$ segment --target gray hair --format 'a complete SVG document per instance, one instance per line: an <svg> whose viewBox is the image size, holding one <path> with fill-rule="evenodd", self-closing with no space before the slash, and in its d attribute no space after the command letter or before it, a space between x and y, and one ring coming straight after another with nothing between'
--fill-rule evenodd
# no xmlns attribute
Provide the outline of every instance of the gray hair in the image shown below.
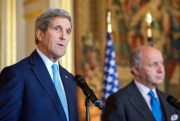
<svg viewBox="0 0 180 121"><path fill-rule="evenodd" d="M71 29L72 27L72 18L70 14L66 11L62 9L58 8L50 8L48 9L41 14L36 20L35 25L35 41L36 45L38 43L38 39L36 35L36 30L39 29L44 32L48 29L50 22L53 18L57 17L61 17L66 18L70 21L71 25Z"/></svg>
<svg viewBox="0 0 180 121"><path fill-rule="evenodd" d="M136 66L139 67L141 66L140 59L141 61L141 53L142 55L141 47L137 48L132 52L130 59L130 67ZM133 73L133 71L131 70L132 75Z"/></svg>
<svg viewBox="0 0 180 121"><path fill-rule="evenodd" d="M136 49L132 54L130 58L130 67L132 67L134 65L139 65L140 63L140 54L141 56L140 52L141 53L140 49Z"/></svg>

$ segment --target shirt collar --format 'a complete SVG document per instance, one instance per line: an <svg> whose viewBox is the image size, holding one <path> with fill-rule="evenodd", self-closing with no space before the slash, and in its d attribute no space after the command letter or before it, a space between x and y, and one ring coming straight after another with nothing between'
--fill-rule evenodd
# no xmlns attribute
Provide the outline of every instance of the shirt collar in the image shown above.
<svg viewBox="0 0 180 121"><path fill-rule="evenodd" d="M140 92L144 94L148 94L151 89L153 91L155 95L156 98L157 96L156 89L154 89L156 88L150 89L144 85L139 82L135 80L134 80L136 85L140 91Z"/></svg>
<svg viewBox="0 0 180 121"><path fill-rule="evenodd" d="M59 68L59 65L57 60L55 63L54 63L45 55L37 48L36 49L37 53L39 54L46 66L51 67L52 65L53 64L57 64Z"/></svg>

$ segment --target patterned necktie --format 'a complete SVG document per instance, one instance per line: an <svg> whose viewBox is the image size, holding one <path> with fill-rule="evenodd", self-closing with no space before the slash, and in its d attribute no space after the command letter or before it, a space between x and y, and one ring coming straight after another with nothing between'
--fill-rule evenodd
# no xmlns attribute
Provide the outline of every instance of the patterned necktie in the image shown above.
<svg viewBox="0 0 180 121"><path fill-rule="evenodd" d="M155 96L153 91L151 89L148 94L151 98L151 104L152 112L156 120L157 121L163 121L162 111L161 110L161 106L159 101Z"/></svg>
<svg viewBox="0 0 180 121"><path fill-rule="evenodd" d="M60 99L62 105L64 109L67 119L67 121L69 120L68 112L68 108L67 103L65 92L64 92L60 83L59 73L58 66L57 64L53 64L52 67L53 75L53 79L56 90Z"/></svg>

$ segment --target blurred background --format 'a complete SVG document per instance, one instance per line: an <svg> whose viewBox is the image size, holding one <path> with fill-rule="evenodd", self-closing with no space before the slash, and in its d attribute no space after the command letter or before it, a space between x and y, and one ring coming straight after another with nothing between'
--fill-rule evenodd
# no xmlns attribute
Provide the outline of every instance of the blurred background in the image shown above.
<svg viewBox="0 0 180 121"><path fill-rule="evenodd" d="M48 8L53 7L63 8L73 15L73 31L71 37L70 43L68 47L67 54L59 60L62 66L66 68L75 75L80 74L84 77L86 81L96 94L99 99L101 99L103 95L103 81L105 77L104 72L105 49L107 29L107 24L108 22L112 29L111 34L111 38L114 44L115 54L116 58L117 74L118 75L120 88L122 88L129 83L132 79L129 66L129 58L132 50L136 47L146 44L157 47L163 54L165 61L166 76L163 84L159 86L161 90L176 97L176 98L180 99L180 0L0 0L0 71L5 67L15 63L27 56L36 48L34 37L34 24L37 16L43 11ZM77 88L79 107L79 111L80 121L85 121L86 116L85 102L85 97L81 90ZM100 121L100 117L101 111L90 103L90 117L91 121ZM110 12L110 21L107 21L107 12Z"/></svg>

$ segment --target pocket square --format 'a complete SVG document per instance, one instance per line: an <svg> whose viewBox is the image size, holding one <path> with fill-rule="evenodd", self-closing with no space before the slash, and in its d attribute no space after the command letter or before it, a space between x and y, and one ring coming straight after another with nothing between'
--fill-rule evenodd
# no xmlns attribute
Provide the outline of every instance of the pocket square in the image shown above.
<svg viewBox="0 0 180 121"><path fill-rule="evenodd" d="M177 121L178 119L178 115L177 114L173 114L171 117L171 121Z"/></svg>

